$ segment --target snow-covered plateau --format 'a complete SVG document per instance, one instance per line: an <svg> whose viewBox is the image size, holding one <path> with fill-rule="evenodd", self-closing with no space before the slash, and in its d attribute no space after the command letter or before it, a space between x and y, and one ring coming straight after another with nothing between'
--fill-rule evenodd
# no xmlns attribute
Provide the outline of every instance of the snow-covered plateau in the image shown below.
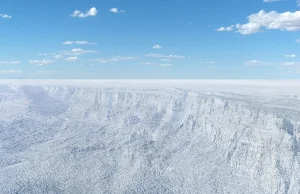
<svg viewBox="0 0 300 194"><path fill-rule="evenodd" d="M0 193L7 194L41 193L74 194L99 194L103 193L122 194L162 193L207 194L219 193L240 194L300 194L300 81L194 80L0 80Z"/></svg>

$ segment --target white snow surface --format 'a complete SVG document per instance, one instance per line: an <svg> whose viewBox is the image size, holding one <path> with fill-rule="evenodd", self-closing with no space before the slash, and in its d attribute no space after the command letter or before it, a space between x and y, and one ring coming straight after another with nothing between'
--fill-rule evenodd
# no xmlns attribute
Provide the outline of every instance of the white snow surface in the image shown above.
<svg viewBox="0 0 300 194"><path fill-rule="evenodd" d="M300 194L300 81L228 80L0 80L0 193L9 194L71 193L120 194L162 193L209 194L214 193Z"/></svg>

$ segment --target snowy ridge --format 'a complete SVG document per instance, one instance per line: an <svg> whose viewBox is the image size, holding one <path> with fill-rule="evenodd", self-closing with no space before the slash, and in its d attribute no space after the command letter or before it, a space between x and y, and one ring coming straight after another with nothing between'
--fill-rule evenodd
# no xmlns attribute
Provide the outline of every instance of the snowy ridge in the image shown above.
<svg viewBox="0 0 300 194"><path fill-rule="evenodd" d="M298 194L300 189L300 84L293 82L285 84L249 82L240 84L198 81L167 81L160 84L155 81L136 82L132 81L91 81L89 85L87 81L44 81L37 83L30 80L25 82L5 80L0 83L0 193L279 193Z"/></svg>

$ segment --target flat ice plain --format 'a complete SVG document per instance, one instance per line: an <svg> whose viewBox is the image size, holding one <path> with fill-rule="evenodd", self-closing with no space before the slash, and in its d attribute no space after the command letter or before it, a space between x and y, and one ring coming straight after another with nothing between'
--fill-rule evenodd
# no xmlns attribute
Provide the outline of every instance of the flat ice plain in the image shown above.
<svg viewBox="0 0 300 194"><path fill-rule="evenodd" d="M178 193L191 194L196 193L207 194L220 193L239 194L243 193L272 194L300 194L300 81L194 80L0 80L0 192L5 194L78 193L106 194Z"/></svg>

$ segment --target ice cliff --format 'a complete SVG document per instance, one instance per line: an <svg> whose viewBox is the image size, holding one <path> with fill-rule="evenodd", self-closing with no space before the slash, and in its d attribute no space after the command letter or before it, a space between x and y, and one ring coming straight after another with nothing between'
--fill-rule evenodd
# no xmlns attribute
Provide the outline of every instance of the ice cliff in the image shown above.
<svg viewBox="0 0 300 194"><path fill-rule="evenodd" d="M171 81L164 85L147 82L143 84L132 82L125 84L119 83L85 82L78 81L73 83L44 81L38 84L31 82L8 81L0 83L0 193L117 193L187 193L229 193L300 194L300 94L300 84L287 85L267 84L263 85L247 83L237 85L230 82L223 84L219 82L191 82Z"/></svg>

